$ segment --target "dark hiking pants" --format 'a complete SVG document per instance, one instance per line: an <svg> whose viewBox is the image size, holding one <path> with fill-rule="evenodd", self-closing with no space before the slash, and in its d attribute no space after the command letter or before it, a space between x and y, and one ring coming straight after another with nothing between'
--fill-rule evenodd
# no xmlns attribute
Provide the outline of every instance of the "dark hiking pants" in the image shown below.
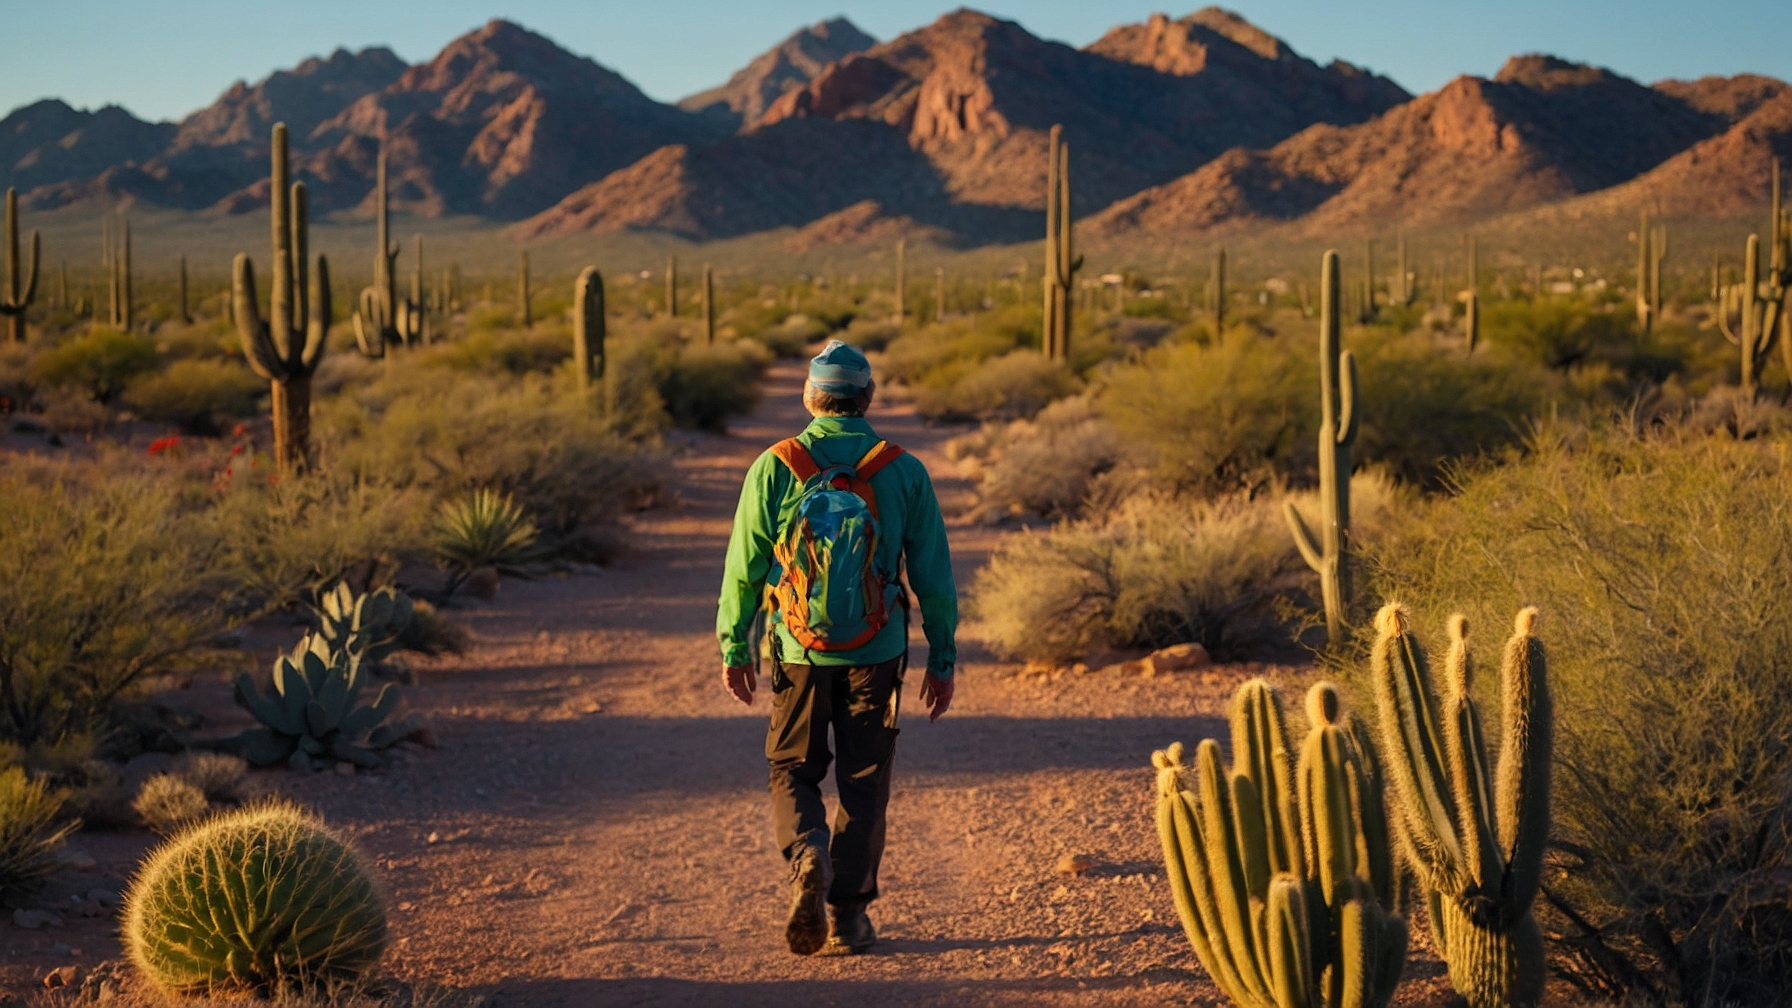
<svg viewBox="0 0 1792 1008"><path fill-rule="evenodd" d="M831 834L830 853L835 877L826 899L833 905L864 903L877 898L877 877L885 842L885 815L889 794L903 658L871 666L816 666L773 662L773 710L766 745L775 836L787 860L799 838L814 830L828 828L820 786L834 757L827 738L831 726L838 755L834 773L840 801Z"/></svg>

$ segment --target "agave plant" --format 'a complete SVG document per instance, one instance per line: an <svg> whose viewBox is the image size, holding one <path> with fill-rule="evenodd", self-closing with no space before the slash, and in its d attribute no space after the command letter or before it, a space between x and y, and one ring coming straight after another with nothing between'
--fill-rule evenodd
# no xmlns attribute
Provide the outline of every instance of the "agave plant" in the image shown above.
<svg viewBox="0 0 1792 1008"><path fill-rule="evenodd" d="M57 820L69 793L51 787L47 781L29 776L24 768L15 766L0 771L0 895L8 895L32 889L54 870L62 841L80 825L79 820Z"/></svg>
<svg viewBox="0 0 1792 1008"><path fill-rule="evenodd" d="M253 714L263 727L246 730L234 739L235 746L252 765L269 766L284 760L296 769L311 770L326 760L346 761L362 767L380 766L383 761L377 752L425 731L421 719L414 715L399 721L392 720L401 697L397 685L384 683L371 702L365 702L364 691L371 680L358 653L334 649L321 634L308 633L290 654L275 659L270 684L265 688L246 672L235 679L235 700Z"/></svg>
<svg viewBox="0 0 1792 1008"><path fill-rule="evenodd" d="M319 622L319 633L331 647L332 652L342 652L356 656L369 665L376 664L404 646L404 636L412 621L414 604L408 596L389 587L357 596L346 583L339 583L335 589L324 593L313 610Z"/></svg>
<svg viewBox="0 0 1792 1008"><path fill-rule="evenodd" d="M538 532L521 507L507 495L482 487L461 499L444 502L438 512L434 546L437 555L450 570L450 578L444 594L450 597L473 571L490 567L500 575L529 577L546 555L538 543Z"/></svg>

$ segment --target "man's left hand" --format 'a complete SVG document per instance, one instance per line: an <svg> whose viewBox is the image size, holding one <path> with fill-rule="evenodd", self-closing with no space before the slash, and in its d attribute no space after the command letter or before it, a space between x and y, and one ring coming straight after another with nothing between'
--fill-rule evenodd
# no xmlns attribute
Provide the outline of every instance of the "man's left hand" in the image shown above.
<svg viewBox="0 0 1792 1008"><path fill-rule="evenodd" d="M924 676L920 694L921 703L929 709L929 722L935 722L949 710L954 695L955 679L942 680L929 673Z"/></svg>

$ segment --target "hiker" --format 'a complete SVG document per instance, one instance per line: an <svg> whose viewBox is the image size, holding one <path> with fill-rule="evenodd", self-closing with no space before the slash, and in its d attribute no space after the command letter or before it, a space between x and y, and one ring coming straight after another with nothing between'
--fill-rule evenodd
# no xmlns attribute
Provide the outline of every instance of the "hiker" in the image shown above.
<svg viewBox="0 0 1792 1008"><path fill-rule="evenodd" d="M775 835L790 870L787 945L795 955L862 953L876 941L866 907L879 896L877 878L886 836L885 817L913 609L900 577L906 567L930 650L920 695L932 721L945 714L953 699L957 602L944 521L928 474L921 461L879 438L864 416L876 391L869 364L857 349L833 340L811 362L802 401L814 418L801 434L776 444L757 459L746 475L726 559L717 620L725 689L742 704L753 704L758 679L752 629L762 604L766 607L772 715L766 744ZM819 787L830 764L829 726L838 754L835 774L840 804L830 833Z"/></svg>

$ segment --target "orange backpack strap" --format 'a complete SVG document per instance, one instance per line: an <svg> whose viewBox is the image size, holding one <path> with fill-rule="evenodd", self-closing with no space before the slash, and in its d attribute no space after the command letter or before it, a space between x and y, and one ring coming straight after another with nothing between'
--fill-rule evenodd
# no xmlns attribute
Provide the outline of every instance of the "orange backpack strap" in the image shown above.
<svg viewBox="0 0 1792 1008"><path fill-rule="evenodd" d="M880 441L861 459L855 468L858 478L867 481L905 452L903 448L885 441Z"/></svg>
<svg viewBox="0 0 1792 1008"><path fill-rule="evenodd" d="M805 483L819 473L820 469L807 449L798 439L793 437L781 441L773 445L770 449L795 475L799 483Z"/></svg>

